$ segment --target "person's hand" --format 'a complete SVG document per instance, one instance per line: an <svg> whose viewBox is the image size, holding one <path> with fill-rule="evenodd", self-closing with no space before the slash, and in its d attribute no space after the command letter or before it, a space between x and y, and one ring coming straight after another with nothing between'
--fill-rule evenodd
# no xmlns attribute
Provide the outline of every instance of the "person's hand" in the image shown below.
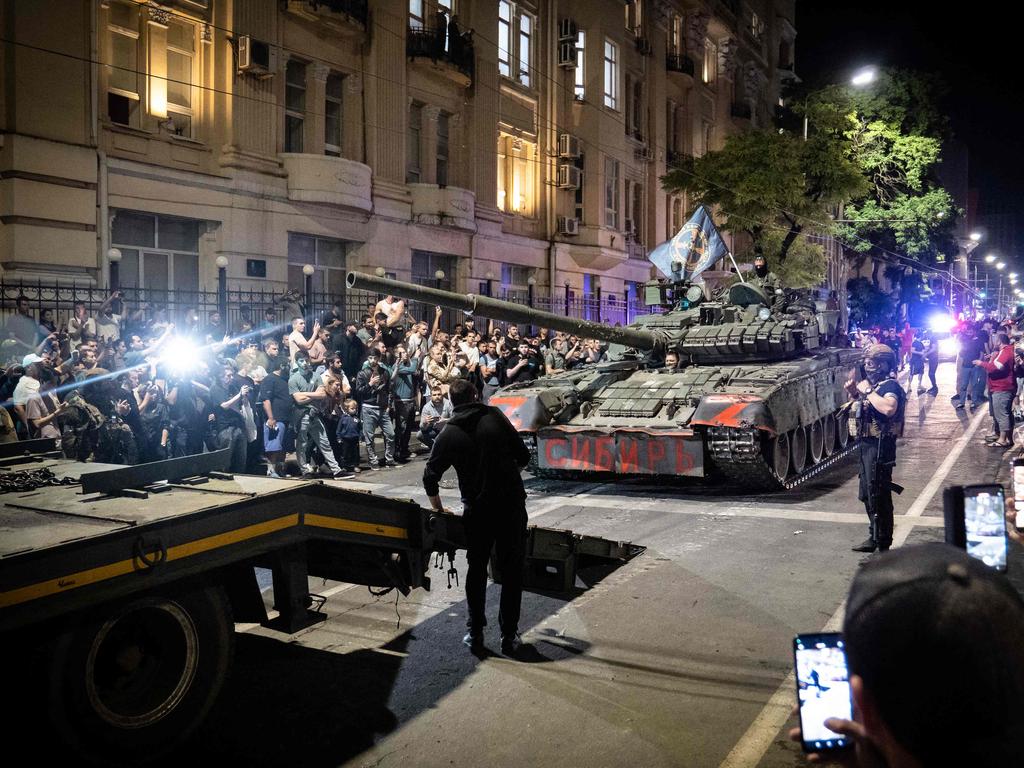
<svg viewBox="0 0 1024 768"><path fill-rule="evenodd" d="M130 406L127 400L119 400L116 405L116 411L119 416L125 416L131 411Z"/></svg>
<svg viewBox="0 0 1024 768"><path fill-rule="evenodd" d="M240 389L240 393L243 397L247 397L249 395L250 391L250 387L247 385L242 385Z"/></svg>
<svg viewBox="0 0 1024 768"><path fill-rule="evenodd" d="M972 365L975 366L980 366L982 361L979 359L972 361Z"/></svg>
<svg viewBox="0 0 1024 768"><path fill-rule="evenodd" d="M443 312L442 307L439 305L435 307L435 317L439 317L441 316Z"/></svg>
<svg viewBox="0 0 1024 768"><path fill-rule="evenodd" d="M266 425L272 430L277 428L277 420L271 417L267 419Z"/></svg>
<svg viewBox="0 0 1024 768"><path fill-rule="evenodd" d="M872 388L871 384L866 380L862 380L856 384L857 391L864 395L870 394Z"/></svg>
<svg viewBox="0 0 1024 768"><path fill-rule="evenodd" d="M861 724L854 721L829 717L825 722L826 727L835 732L847 736L855 748L826 753L807 753L807 760L812 763L817 764L833 763L851 768L856 768L861 765L858 754L861 750L861 742L869 743L866 732ZM798 743L802 742L802 729L798 726L789 730L789 739ZM793 715L797 714L798 708L794 706Z"/></svg>
<svg viewBox="0 0 1024 768"><path fill-rule="evenodd" d="M1017 516L1014 499L1011 497L1006 500L1006 513L1005 513L1007 537L1019 545L1024 546L1024 532L1018 530L1017 521Z"/></svg>
<svg viewBox="0 0 1024 768"><path fill-rule="evenodd" d="M319 321L315 321L313 327L313 333L314 335L319 332L320 328L321 330L321 325Z"/></svg>
<svg viewBox="0 0 1024 768"><path fill-rule="evenodd" d="M65 401L61 401L63 402L59 402L55 410L59 413L63 411L68 407L68 403Z"/></svg>
<svg viewBox="0 0 1024 768"><path fill-rule="evenodd" d="M375 374L370 377L369 384L371 386L377 386L381 380L379 375Z"/></svg>

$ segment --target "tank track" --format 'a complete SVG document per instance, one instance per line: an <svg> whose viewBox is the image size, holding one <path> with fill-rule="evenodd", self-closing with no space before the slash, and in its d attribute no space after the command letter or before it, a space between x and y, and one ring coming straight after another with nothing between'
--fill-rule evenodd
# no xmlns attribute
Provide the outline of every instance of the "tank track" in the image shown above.
<svg viewBox="0 0 1024 768"><path fill-rule="evenodd" d="M845 448L840 449L811 466L807 467L799 474L788 476L785 481L780 482L769 465L761 445L761 435L755 430L745 430L725 428L709 430L708 447L715 468L726 481L753 489L781 489L790 490L802 484L846 458L856 449L857 441L851 437Z"/></svg>

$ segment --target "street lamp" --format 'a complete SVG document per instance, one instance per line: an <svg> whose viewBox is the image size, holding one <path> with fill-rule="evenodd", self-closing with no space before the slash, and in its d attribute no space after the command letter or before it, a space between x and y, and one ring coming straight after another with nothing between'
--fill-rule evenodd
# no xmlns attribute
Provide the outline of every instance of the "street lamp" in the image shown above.
<svg viewBox="0 0 1024 768"><path fill-rule="evenodd" d="M532 275L530 275L527 280L528 291L527 300L528 307L533 308L534 304L534 297L536 278Z"/></svg>
<svg viewBox="0 0 1024 768"><path fill-rule="evenodd" d="M110 287L112 291L119 289L119 263L122 258L122 252L117 248L110 248L107 252L107 256L110 266Z"/></svg>
<svg viewBox="0 0 1024 768"><path fill-rule="evenodd" d="M986 263L991 264L997 260L996 254L990 253L985 256L984 260Z"/></svg>
<svg viewBox="0 0 1024 768"><path fill-rule="evenodd" d="M982 238L982 234L976 231L969 234L969 239L975 242L979 242Z"/></svg>
<svg viewBox="0 0 1024 768"><path fill-rule="evenodd" d="M854 74L850 81L853 86L858 87L862 87L874 82L877 77L877 70L871 66L863 67Z"/></svg>
<svg viewBox="0 0 1024 768"><path fill-rule="evenodd" d="M312 264L307 264L302 267L302 271L304 275L305 301L306 311L311 319L313 315L313 276L316 270Z"/></svg>
<svg viewBox="0 0 1024 768"><path fill-rule="evenodd" d="M221 317L221 322L227 325L227 276L226 271L229 261L225 255L221 254L216 257L215 262L218 269L218 307Z"/></svg>
<svg viewBox="0 0 1024 768"><path fill-rule="evenodd" d="M570 296L571 288L570 290L571 283L567 278L564 282L565 312L565 316L568 317L570 316Z"/></svg>
<svg viewBox="0 0 1024 768"><path fill-rule="evenodd" d="M485 273L486 285L486 294L488 298L493 298L492 285L494 277L493 272L489 270Z"/></svg>
<svg viewBox="0 0 1024 768"><path fill-rule="evenodd" d="M442 287L442 282L445 278L445 272L440 269L435 271L434 275L436 283L436 287L439 291Z"/></svg>
<svg viewBox="0 0 1024 768"><path fill-rule="evenodd" d="M1006 265L1004 261L1000 261L995 264L997 270L1001 270L1000 271L1004 269Z"/></svg>

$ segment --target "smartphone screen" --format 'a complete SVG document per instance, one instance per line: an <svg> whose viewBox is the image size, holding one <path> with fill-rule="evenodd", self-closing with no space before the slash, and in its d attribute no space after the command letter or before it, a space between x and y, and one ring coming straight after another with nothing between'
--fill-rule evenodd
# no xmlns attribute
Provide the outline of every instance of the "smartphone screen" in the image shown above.
<svg viewBox="0 0 1024 768"><path fill-rule="evenodd" d="M964 487L964 516L966 540L966 549L969 555L981 560L987 565L999 571L1005 571L1007 563L1006 527L1005 518L1005 503L1002 486L996 485L980 485Z"/></svg>
<svg viewBox="0 0 1024 768"><path fill-rule="evenodd" d="M805 752L819 752L842 749L850 745L846 736L834 732L825 727L824 721L832 717L853 720L852 701L844 644L840 633L798 634L794 639L794 660L802 743Z"/></svg>
<svg viewBox="0 0 1024 768"><path fill-rule="evenodd" d="M1018 515L1016 528L1024 528L1024 459L1017 458L1013 460L1011 464L1013 487L1013 496Z"/></svg>

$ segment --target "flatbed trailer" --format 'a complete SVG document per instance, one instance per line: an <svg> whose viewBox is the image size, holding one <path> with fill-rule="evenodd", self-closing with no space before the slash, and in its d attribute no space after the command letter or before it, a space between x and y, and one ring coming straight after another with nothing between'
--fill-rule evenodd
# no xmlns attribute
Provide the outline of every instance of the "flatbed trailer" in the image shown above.
<svg viewBox="0 0 1024 768"><path fill-rule="evenodd" d="M227 452L217 452L131 467L80 463L63 458L48 444L35 444L35 454L0 446L0 635L6 648L28 649L43 662L33 681L57 736L78 755L96 762L128 762L163 751L190 735L212 706L230 667L235 622L257 623L290 635L325 618L310 606L309 576L407 592L431 586L427 572L432 556L448 557L449 581L456 550L465 547L461 517L429 511L412 502L310 481L226 474ZM574 537L580 552L612 561L628 559L638 548L553 530L550 541L534 528L529 539L538 556L529 563L539 582L563 580L573 567ZM274 610L268 613L254 568L272 571ZM563 553L543 552L548 543Z"/></svg>

